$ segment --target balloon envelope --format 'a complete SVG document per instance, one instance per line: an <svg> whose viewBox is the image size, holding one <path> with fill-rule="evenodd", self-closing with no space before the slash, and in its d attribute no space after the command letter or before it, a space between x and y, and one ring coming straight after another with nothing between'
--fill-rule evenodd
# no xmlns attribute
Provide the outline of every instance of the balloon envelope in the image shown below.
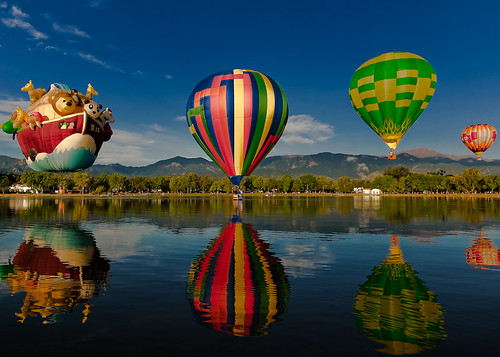
<svg viewBox="0 0 500 357"><path fill-rule="evenodd" d="M227 175L234 185L239 185L243 177L249 175L268 154L278 141L284 130L288 117L288 104L283 90L277 82L260 72L249 70L234 69L213 74L200 82L191 93L188 100L186 110L187 122L191 133L202 148L207 154Z"/></svg>
<svg viewBox="0 0 500 357"><path fill-rule="evenodd" d="M91 94L83 95L61 83L52 83L48 91L40 88L28 90L31 103L25 112L19 107L9 121L2 125L2 131L16 134L19 145L29 167L36 171L76 171L90 167L96 159L103 143L111 138L112 131L108 121L115 122L108 109L102 113L88 110L87 101L95 108L100 107L92 101ZM12 125L14 118L22 123L17 127Z"/></svg>
<svg viewBox="0 0 500 357"><path fill-rule="evenodd" d="M495 140L497 135L497 131L493 126L486 124L477 124L466 127L462 132L461 137L462 141L467 148L477 155L479 160L481 155L492 145Z"/></svg>
<svg viewBox="0 0 500 357"><path fill-rule="evenodd" d="M390 52L374 58L366 62L355 71L350 83L349 92L352 105L361 117L382 139L391 148L391 154L395 150L401 139L427 106L435 91L437 77L433 67L420 56L405 52Z"/></svg>

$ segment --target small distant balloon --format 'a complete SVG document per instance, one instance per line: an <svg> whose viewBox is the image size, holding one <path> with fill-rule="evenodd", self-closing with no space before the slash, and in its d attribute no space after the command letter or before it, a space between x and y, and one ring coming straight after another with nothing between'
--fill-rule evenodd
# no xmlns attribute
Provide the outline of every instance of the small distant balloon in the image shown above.
<svg viewBox="0 0 500 357"><path fill-rule="evenodd" d="M435 91L437 78L434 69L426 60L419 56L408 52L390 52L374 58L366 62L355 71L350 83L349 92L352 105L361 118L372 128L390 148L389 159L396 159L395 150L401 139L427 106Z"/></svg>
<svg viewBox="0 0 500 357"><path fill-rule="evenodd" d="M280 85L268 76L256 71L250 70L234 69L216 73L207 77L196 86L189 97L186 108L187 123L191 133L201 147L229 178L233 185L239 185L243 177L250 175L276 144L284 131L288 116L288 106L286 97Z"/></svg>
<svg viewBox="0 0 500 357"><path fill-rule="evenodd" d="M476 155L478 160L481 160L481 155L492 145L496 138L497 134L496 130L493 126L486 124L477 124L466 127L462 132L461 137L462 141L466 147L470 150Z"/></svg>

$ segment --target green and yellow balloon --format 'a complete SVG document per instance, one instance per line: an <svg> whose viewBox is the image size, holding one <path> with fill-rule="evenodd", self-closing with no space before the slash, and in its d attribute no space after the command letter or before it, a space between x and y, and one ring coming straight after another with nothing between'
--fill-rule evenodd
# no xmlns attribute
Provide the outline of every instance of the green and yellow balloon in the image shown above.
<svg viewBox="0 0 500 357"><path fill-rule="evenodd" d="M396 159L395 150L401 139L427 106L434 93L436 85L436 74L433 68L426 60L419 56L408 52L390 52L374 58L366 62L355 71L350 83L349 92L352 105L361 117L382 139L390 148L389 159Z"/></svg>

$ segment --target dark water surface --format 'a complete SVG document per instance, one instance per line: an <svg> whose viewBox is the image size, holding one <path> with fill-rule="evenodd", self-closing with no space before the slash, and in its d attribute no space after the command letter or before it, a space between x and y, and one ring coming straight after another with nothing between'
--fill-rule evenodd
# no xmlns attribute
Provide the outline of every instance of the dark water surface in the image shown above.
<svg viewBox="0 0 500 357"><path fill-rule="evenodd" d="M442 356L497 355L500 350L497 340L500 333L500 204L499 199L358 197L291 198L246 198L239 205L226 198L97 199L91 198L13 198L0 198L0 351L3 355L20 356L164 355L169 356L304 356L437 355Z"/></svg>

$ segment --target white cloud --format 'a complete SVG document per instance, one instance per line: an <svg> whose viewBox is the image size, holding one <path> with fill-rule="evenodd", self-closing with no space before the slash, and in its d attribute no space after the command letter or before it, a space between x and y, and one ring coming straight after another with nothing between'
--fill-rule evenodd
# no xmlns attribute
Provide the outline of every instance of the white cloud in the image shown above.
<svg viewBox="0 0 500 357"><path fill-rule="evenodd" d="M84 54L80 52L78 52L78 56L79 56L83 59L88 61L99 65L107 69L112 69L112 66L105 62L96 58L96 57L90 54Z"/></svg>
<svg viewBox="0 0 500 357"><path fill-rule="evenodd" d="M166 79L170 79L169 80L173 78L171 75L167 74L164 76Z"/></svg>
<svg viewBox="0 0 500 357"><path fill-rule="evenodd" d="M296 115L289 116L287 125L283 134L281 140L288 144L314 144L318 142L323 142L333 137L334 133L333 126L318 121L311 116L306 114L302 114Z"/></svg>
<svg viewBox="0 0 500 357"><path fill-rule="evenodd" d="M14 99L0 99L0 117L1 123L11 119L10 118L11 114L15 111L17 107L19 107L23 109L25 109L30 105L30 101L28 100Z"/></svg>
<svg viewBox="0 0 500 357"><path fill-rule="evenodd" d="M289 244L285 246L285 251L279 256L285 268L287 276L297 278L309 278L315 276L316 272L330 266L334 263L335 258L331 252L325 248L315 246L308 244Z"/></svg>
<svg viewBox="0 0 500 357"><path fill-rule="evenodd" d="M59 32L68 34L73 35L84 38L90 38L92 37L85 32L72 25L60 25L56 23L53 23L53 28L54 30Z"/></svg>
<svg viewBox="0 0 500 357"><path fill-rule="evenodd" d="M14 17L19 18L29 18L29 15L25 13L19 8L16 6L12 6L11 9L11 13Z"/></svg>
<svg viewBox="0 0 500 357"><path fill-rule="evenodd" d="M2 18L1 20L4 25L10 28L19 28L26 31L29 34L35 39L47 39L48 37L47 35L35 29L35 27L30 23L25 20L29 18L29 15L25 13L19 8L16 6L12 6L10 12L12 16L11 18ZM2 5L6 5L4 2ZM7 6L3 6L4 9Z"/></svg>
<svg viewBox="0 0 500 357"><path fill-rule="evenodd" d="M182 115L183 116L178 116L173 119L176 121L184 121L186 120L186 116Z"/></svg>
<svg viewBox="0 0 500 357"><path fill-rule="evenodd" d="M8 6L6 2L2 2L1 4L0 2L0 8L7 8L7 6Z"/></svg>

